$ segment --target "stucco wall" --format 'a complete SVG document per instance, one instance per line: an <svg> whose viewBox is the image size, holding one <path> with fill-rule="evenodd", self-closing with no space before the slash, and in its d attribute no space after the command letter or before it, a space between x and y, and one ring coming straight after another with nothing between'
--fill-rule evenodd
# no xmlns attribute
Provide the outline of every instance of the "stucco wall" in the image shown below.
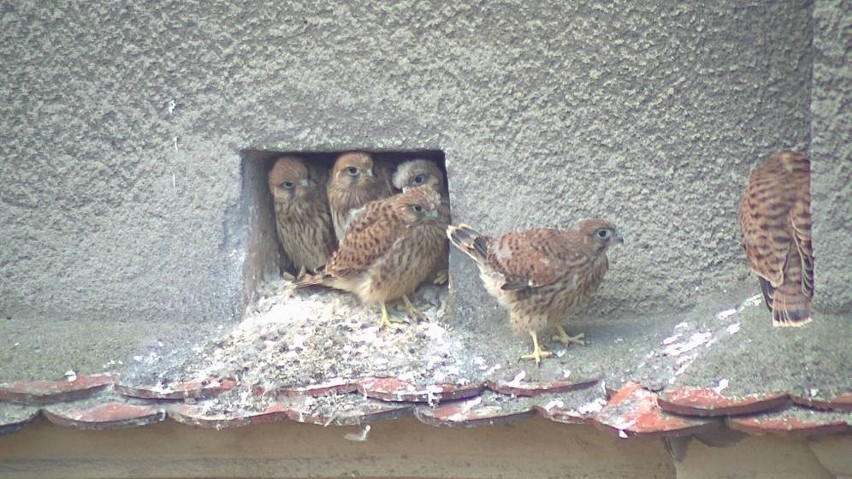
<svg viewBox="0 0 852 479"><path fill-rule="evenodd" d="M852 257L852 154L852 45L852 2L845 0L817 0L814 9L814 56L811 112L812 116L812 141L810 150L813 160L812 185L812 208L814 219L813 232L816 282L815 299L817 307L831 311L852 311L852 267L849 262Z"/></svg>
<svg viewBox="0 0 852 479"><path fill-rule="evenodd" d="M446 152L454 217L491 234L534 225L568 225L581 216L600 215L620 225L627 243L613 253L611 272L597 302L602 312L672 310L690 305L701 293L725 288L748 274L738 243L735 208L749 168L775 148L807 148L811 129L812 5L808 2L720 2L712 7L678 2L489 3L427 2L363 2L361 6L242 2L159 2L51 4L15 1L4 3L0 29L0 136L5 158L1 165L0 314L18 317L81 317L172 320L231 319L241 312L243 269L248 241L247 203L241 203L240 149L312 150L353 148L440 149ZM486 298L470 264L454 261L451 272L461 314L470 314ZM820 118L835 132L843 128L829 110L819 109Z"/></svg>

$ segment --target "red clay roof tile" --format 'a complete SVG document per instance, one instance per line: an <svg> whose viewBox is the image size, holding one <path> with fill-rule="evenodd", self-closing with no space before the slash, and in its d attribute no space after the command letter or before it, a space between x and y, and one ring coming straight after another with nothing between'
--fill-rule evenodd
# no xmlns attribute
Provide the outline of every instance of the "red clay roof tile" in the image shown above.
<svg viewBox="0 0 852 479"><path fill-rule="evenodd" d="M714 417L733 415L750 414L779 408L789 403L789 398L787 394L764 394L736 397L724 395L711 388L700 388L681 387L661 393L658 401L662 410L680 415Z"/></svg>
<svg viewBox="0 0 852 479"><path fill-rule="evenodd" d="M0 435L10 434L18 431L37 418L40 411L39 407L21 405L5 403L0 403Z"/></svg>
<svg viewBox="0 0 852 479"><path fill-rule="evenodd" d="M166 418L165 408L159 405L136 405L113 401L92 405L77 403L47 406L43 410L45 417L52 422L59 425L75 427L82 429L107 429L142 426L162 421Z"/></svg>
<svg viewBox="0 0 852 479"><path fill-rule="evenodd" d="M595 419L601 429L616 433L621 437L627 437L637 435L655 435L676 436L696 434L712 430L722 425L719 420L682 417L667 413L659 408L656 395L644 389L637 383L629 383L614 395Z"/></svg>
<svg viewBox="0 0 852 479"><path fill-rule="evenodd" d="M726 419L726 425L732 429L751 434L770 434L788 437L812 436L847 432L852 424L852 415L844 413L817 411L800 407L794 406L784 410L744 417L731 417Z"/></svg>
<svg viewBox="0 0 852 479"><path fill-rule="evenodd" d="M7 384L0 384L0 401L28 404L47 404L65 401L77 400L89 397L112 384L113 378L108 374L99 374L95 375L76 375L72 378L60 380L45 380L26 382L15 382Z"/></svg>
<svg viewBox="0 0 852 479"><path fill-rule="evenodd" d="M233 379L225 379L212 378L202 381L189 381L166 384L131 386L119 382L115 386L115 390L126 396L147 399L163 399L172 400L192 398L199 399L214 397L235 387L236 383Z"/></svg>

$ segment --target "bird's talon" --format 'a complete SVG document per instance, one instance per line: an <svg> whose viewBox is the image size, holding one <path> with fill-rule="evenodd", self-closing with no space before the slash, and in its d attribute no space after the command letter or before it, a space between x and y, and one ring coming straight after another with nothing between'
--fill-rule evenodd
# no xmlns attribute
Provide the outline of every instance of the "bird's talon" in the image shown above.
<svg viewBox="0 0 852 479"><path fill-rule="evenodd" d="M520 356L520 359L525 360L529 359L530 360L535 360L536 365L540 365L541 359L551 357L553 356L553 353L549 351L543 350L539 348L539 350L525 355Z"/></svg>
<svg viewBox="0 0 852 479"><path fill-rule="evenodd" d="M407 295L403 295L403 300L405 307L406 312L407 312L410 318L417 322L421 321L425 317L413 304L410 300Z"/></svg>
<svg viewBox="0 0 852 479"><path fill-rule="evenodd" d="M449 278L448 277L448 270L442 270L438 272L433 280L433 284L438 285L442 285L447 283Z"/></svg>
<svg viewBox="0 0 852 479"><path fill-rule="evenodd" d="M584 333L581 333L574 336L567 334L562 326L557 326L558 334L552 336L551 339L560 343L566 346L570 346L572 344L585 345L584 337L585 337Z"/></svg>
<svg viewBox="0 0 852 479"><path fill-rule="evenodd" d="M540 365L541 359L554 356L552 352L545 350L539 345L536 333L531 331L530 334L533 340L533 346L534 344L533 352L522 356L521 355L520 359L530 359L535 361L536 365Z"/></svg>
<svg viewBox="0 0 852 479"><path fill-rule="evenodd" d="M305 277L306 273L307 273L306 268L303 264L298 271L295 278L297 279L295 280L299 280Z"/></svg>
<svg viewBox="0 0 852 479"><path fill-rule="evenodd" d="M387 308L384 302L381 302L380 305L382 313L379 323L379 330L383 329L386 327L394 327L400 323L408 323L408 321L393 316L388 313Z"/></svg>

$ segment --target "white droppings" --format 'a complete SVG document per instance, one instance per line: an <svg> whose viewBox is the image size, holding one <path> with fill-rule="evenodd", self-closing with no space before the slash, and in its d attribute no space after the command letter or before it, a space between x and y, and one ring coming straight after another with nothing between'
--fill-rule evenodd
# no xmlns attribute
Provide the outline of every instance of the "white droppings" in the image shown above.
<svg viewBox="0 0 852 479"><path fill-rule="evenodd" d="M512 386L518 386L520 385L522 380L526 377L526 373L523 370L518 373L515 376L512 380L507 383L507 385Z"/></svg>
<svg viewBox="0 0 852 479"><path fill-rule="evenodd" d="M371 429L371 425L368 424L363 426L361 430L357 433L348 433L344 435L344 438L350 441L359 442L363 442L367 440L369 433Z"/></svg>
<svg viewBox="0 0 852 479"><path fill-rule="evenodd" d="M741 310L747 307L752 307L760 305L762 301L762 296L760 295L755 295L745 300L741 306L740 306L739 310Z"/></svg>
<svg viewBox="0 0 852 479"><path fill-rule="evenodd" d="M694 349L708 342L712 338L712 333L706 332L702 333L693 333L686 341L679 343L672 343L665 348L663 352L668 355L672 356L676 356Z"/></svg>
<svg viewBox="0 0 852 479"><path fill-rule="evenodd" d="M457 412L449 416L448 419L451 421L462 421L468 419L469 414L468 413L474 408L482 403L483 398L480 396L472 400L460 404Z"/></svg>
<svg viewBox="0 0 852 479"><path fill-rule="evenodd" d="M599 413L607 403L606 399L602 398L598 398L590 402L582 405L577 408L578 412L583 415L591 415Z"/></svg>

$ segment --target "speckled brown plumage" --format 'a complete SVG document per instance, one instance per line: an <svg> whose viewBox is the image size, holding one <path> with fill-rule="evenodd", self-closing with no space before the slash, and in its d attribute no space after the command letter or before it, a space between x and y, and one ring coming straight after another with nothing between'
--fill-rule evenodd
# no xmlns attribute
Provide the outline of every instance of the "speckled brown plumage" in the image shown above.
<svg viewBox="0 0 852 479"><path fill-rule="evenodd" d="M276 161L268 176L269 188L273 198L278 238L285 252L296 271L313 270L327 263L334 248L334 238L330 214L325 191L325 176L322 170L295 157L282 157Z"/></svg>
<svg viewBox="0 0 852 479"><path fill-rule="evenodd" d="M426 186L432 188L442 196L442 215L449 220L450 214L448 197L443 173L435 162L424 159L414 159L399 164L394 173L392 181L394 187L402 191L413 187ZM445 284L448 279L448 256L444 256L430 276L434 284Z"/></svg>
<svg viewBox="0 0 852 479"><path fill-rule="evenodd" d="M448 235L452 243L476 262L486 289L509 311L510 321L515 330L528 332L533 340L533 353L522 357L538 362L550 354L538 345L538 333L545 328L556 326L560 333L557 339L567 343L577 341L565 333L561 325L568 314L584 306L599 287L608 268L607 250L613 243L623 241L615 226L601 219L587 219L579 222L571 230L537 229L505 234L495 238L485 237L466 224L448 227Z"/></svg>
<svg viewBox="0 0 852 479"><path fill-rule="evenodd" d="M774 154L752 171L740 207L740 221L743 237L743 244L750 267L758 276L766 303L772 314L772 321L774 326L799 326L811 321L810 311L814 285L813 257L811 237L810 192L810 161L804 154L791 151L781 151Z"/></svg>
<svg viewBox="0 0 852 479"><path fill-rule="evenodd" d="M335 162L327 184L328 200L335 234L339 242L345 235L346 225L348 224L350 211L359 208L372 201L389 197L393 192L390 181L390 173L387 165L373 161L372 157L369 153L361 152L348 152L339 156Z"/></svg>
<svg viewBox="0 0 852 479"><path fill-rule="evenodd" d="M429 187L418 187L379 201L368 203L362 214L351 223L338 248L322 274L300 281L296 286L322 285L354 293L365 304L380 304L382 311L382 325L387 325L388 319L385 303L401 298L405 299L423 282L441 259L446 257L448 245L445 236L448 218L442 214L440 195Z"/></svg>

